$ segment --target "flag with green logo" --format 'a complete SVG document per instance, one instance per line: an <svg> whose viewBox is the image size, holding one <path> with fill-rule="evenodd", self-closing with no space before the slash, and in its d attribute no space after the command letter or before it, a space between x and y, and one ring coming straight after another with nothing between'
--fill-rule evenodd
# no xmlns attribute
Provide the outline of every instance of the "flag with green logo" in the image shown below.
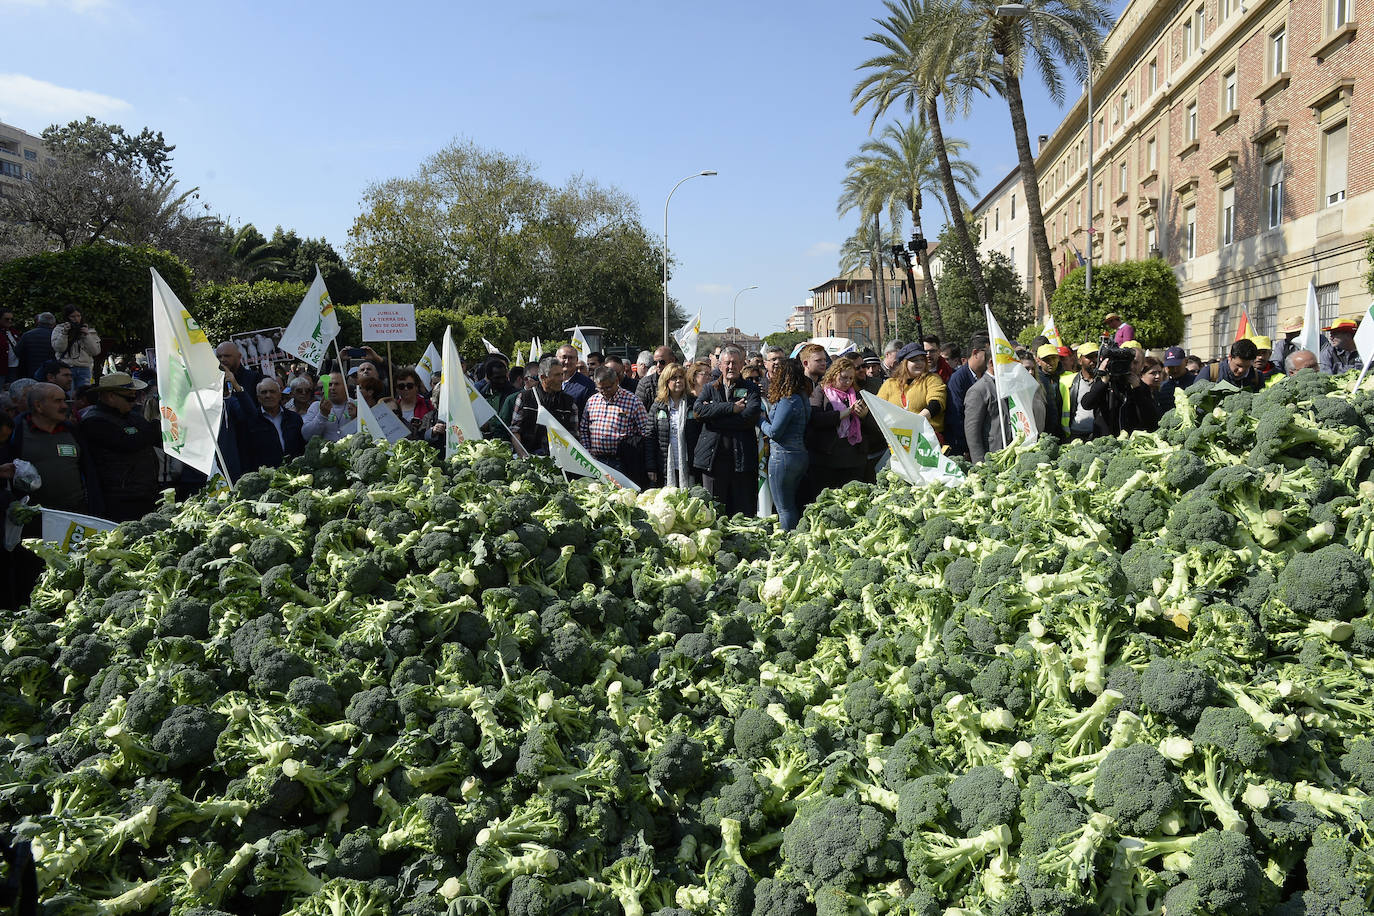
<svg viewBox="0 0 1374 916"><path fill-rule="evenodd" d="M1355 347L1362 364L1361 372L1352 390L1357 390L1367 374L1371 360L1374 360L1374 304L1371 304L1361 318L1354 336Z"/></svg>
<svg viewBox="0 0 1374 916"><path fill-rule="evenodd" d="M1004 333L990 310L984 307L991 344L994 377L1000 402L1001 415L1010 420L1013 440L1019 440L1028 444L1037 441L1039 430L1033 411L1034 397L1040 385L1016 357L1014 345Z"/></svg>
<svg viewBox="0 0 1374 916"><path fill-rule="evenodd" d="M481 397L469 387L451 332L451 326L445 329L441 350L442 366L438 410L439 418L445 425L445 443L448 455L454 455L461 442L482 439L481 424L477 418L475 406Z"/></svg>
<svg viewBox="0 0 1374 916"><path fill-rule="evenodd" d="M321 273L317 265L315 278L289 324L284 331L279 344L280 349L317 368L321 366L330 344L340 332L340 327L333 304L326 287Z"/></svg>
<svg viewBox="0 0 1374 916"><path fill-rule="evenodd" d="M935 430L925 417L899 407L864 390L861 395L883 433L892 454L891 469L899 476L915 484L953 484L963 480L965 476L954 461L942 453Z"/></svg>
<svg viewBox="0 0 1374 916"><path fill-rule="evenodd" d="M577 440L541 403L537 412L537 422L546 427L550 454L556 465L563 470L577 475L591 477L620 488L638 491L639 487L624 474L596 460Z"/></svg>
<svg viewBox="0 0 1374 916"><path fill-rule="evenodd" d="M160 404L159 408L164 452L210 476L215 463L217 440L223 411L224 375L214 351L202 330L156 270L150 268L152 275L153 322Z"/></svg>

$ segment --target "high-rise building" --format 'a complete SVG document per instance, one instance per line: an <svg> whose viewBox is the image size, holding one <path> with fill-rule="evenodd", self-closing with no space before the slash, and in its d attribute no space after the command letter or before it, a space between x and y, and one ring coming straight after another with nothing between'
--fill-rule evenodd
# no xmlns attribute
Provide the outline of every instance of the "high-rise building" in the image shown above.
<svg viewBox="0 0 1374 916"><path fill-rule="evenodd" d="M44 146L41 138L9 124L0 121L0 196L5 195L10 189L17 188L23 181L32 179L34 174L53 160Z"/></svg>

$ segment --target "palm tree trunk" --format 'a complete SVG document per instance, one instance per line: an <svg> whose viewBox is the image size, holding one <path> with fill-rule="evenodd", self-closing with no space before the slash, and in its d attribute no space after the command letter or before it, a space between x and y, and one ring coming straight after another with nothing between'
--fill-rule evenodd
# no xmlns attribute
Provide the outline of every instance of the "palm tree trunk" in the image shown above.
<svg viewBox="0 0 1374 916"><path fill-rule="evenodd" d="M877 338L874 343L875 351L880 352L879 344L885 341L888 335L887 323L888 307L887 286L881 276L883 266L882 257L882 241L880 215L875 212L874 217L875 242L877 246L877 271L874 275L875 291L875 308L879 310L875 327ZM879 293L877 286L881 286L881 293Z"/></svg>
<svg viewBox="0 0 1374 916"><path fill-rule="evenodd" d="M1004 93L1007 99L1013 125L1020 172L1030 224L1032 242L1035 247L1043 299L1047 304L1055 292L1056 284L1048 238L1045 229L1033 156L1031 150L1022 96L1017 73L1004 54L1003 61ZM1089 224L1092 225L1092 214L1088 214Z"/></svg>
<svg viewBox="0 0 1374 916"><path fill-rule="evenodd" d="M935 328L932 332L944 340L943 322L935 284L930 271L927 243L927 248L920 251L917 256L921 269L927 291L929 306L927 310L932 316ZM925 239L920 214L921 210L919 198L915 196L908 204L912 219L914 236Z"/></svg>
<svg viewBox="0 0 1374 916"><path fill-rule="evenodd" d="M869 345L877 351L877 346L876 342L880 335L881 329L881 323L878 313L879 306L877 286L879 282L877 261L878 255L876 248L870 248L870 266L871 283L870 287L875 311L872 317L875 319L869 337Z"/></svg>
<svg viewBox="0 0 1374 916"><path fill-rule="evenodd" d="M990 297L985 283L977 250L971 239L950 165L938 116L938 99L932 98L925 102L927 122L930 128L937 155L942 185L957 238L968 264L969 276L979 300L985 308L990 307ZM933 285L927 273L927 283Z"/></svg>

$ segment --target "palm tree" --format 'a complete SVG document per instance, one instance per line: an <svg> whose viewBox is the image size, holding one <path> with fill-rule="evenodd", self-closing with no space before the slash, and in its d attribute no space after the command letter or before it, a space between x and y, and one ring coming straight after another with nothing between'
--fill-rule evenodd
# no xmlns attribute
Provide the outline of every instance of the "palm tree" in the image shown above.
<svg viewBox="0 0 1374 916"><path fill-rule="evenodd" d="M918 111L934 150L947 213L961 214L964 209L939 117L939 102L942 96L949 107L966 113L973 93L986 91L984 58L990 52L967 39L967 30L958 28L950 0L885 0L888 18L876 21L882 30L865 38L880 47L881 53L863 62L858 69L868 71L851 92L855 114L872 105L873 111L870 130L892 105L900 103L908 113ZM969 266L970 279L979 301L988 307L990 300L975 246L963 219L952 219L955 236ZM929 259L921 252L922 269L929 278Z"/></svg>
<svg viewBox="0 0 1374 916"><path fill-rule="evenodd" d="M864 266L869 266L873 280L875 311L875 321L873 327L873 343L875 347L889 336L891 329L886 317L887 305L886 284L882 279L878 253L900 243L900 236L897 224L892 222L886 235L882 232L877 213L872 221L862 220L857 230L842 243L839 254L839 275L844 276ZM881 301L881 312L876 308Z"/></svg>
<svg viewBox="0 0 1374 916"><path fill-rule="evenodd" d="M911 217L915 234L919 237L925 236L921 221L921 204L924 193L935 192L940 179L938 153L929 130L913 118L905 124L887 126L879 138L866 141L858 153L846 163L852 175L857 175L869 194L878 198L869 205L895 214L905 211ZM944 148L956 185L973 194L977 168L958 156L968 148L967 142L954 138L946 138ZM936 334L943 336L943 318L925 252L921 252L922 268L929 299L929 314ZM860 202L851 200L848 189L840 201L841 215ZM939 194L935 193L948 219L952 216L948 204Z"/></svg>
<svg viewBox="0 0 1374 916"><path fill-rule="evenodd" d="M260 279L265 275L285 268L287 263L274 244L263 236L252 223L247 223L235 233L229 243L228 253L236 272L243 281L250 282Z"/></svg>
<svg viewBox="0 0 1374 916"><path fill-rule="evenodd" d="M852 169L841 184L843 188L838 213L843 216L856 207L860 212L860 228L841 248L841 274L856 269L866 259L874 280L875 296L875 334L884 334L884 323L889 305L886 285L882 284L881 294L877 291L879 275L882 269L881 254L883 248L880 212L884 204L869 190L872 183L862 172ZM895 236L896 216L895 212L890 235ZM846 247L861 239L857 246L848 252Z"/></svg>

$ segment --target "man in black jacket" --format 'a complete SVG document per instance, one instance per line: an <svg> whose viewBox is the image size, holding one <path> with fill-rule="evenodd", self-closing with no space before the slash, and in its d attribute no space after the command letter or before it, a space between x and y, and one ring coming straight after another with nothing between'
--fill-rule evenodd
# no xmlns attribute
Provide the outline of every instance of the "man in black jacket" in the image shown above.
<svg viewBox="0 0 1374 916"><path fill-rule="evenodd" d="M573 437L578 434L579 409L572 396L563 390L564 378L564 366L555 356L546 356L539 362L539 382L532 388L524 390L517 396L511 426L516 439L530 454L549 454L547 430L538 420L538 411L541 404Z"/></svg>
<svg viewBox="0 0 1374 916"><path fill-rule="evenodd" d="M1158 429L1159 413L1151 390L1133 371L1122 375L1108 375L1111 358L1103 358L1099 366L1098 377L1081 400L1082 408L1094 411L1095 435L1117 437L1121 432L1150 431Z"/></svg>
<svg viewBox="0 0 1374 916"><path fill-rule="evenodd" d="M139 392L148 385L124 373L106 373L96 385L97 403L82 418L81 425L103 496L105 517L112 521L126 521L141 518L154 510L159 492L158 461L155 450L161 442L161 427L148 421L134 407Z"/></svg>
<svg viewBox="0 0 1374 916"><path fill-rule="evenodd" d="M44 363L56 357L51 342L52 333L56 323L54 314L47 312L43 312L36 316L36 327L20 335L17 346L19 356L18 377L38 379L37 372Z"/></svg>
<svg viewBox="0 0 1374 916"><path fill-rule="evenodd" d="M258 382L256 405L249 397L247 392L232 375L228 375L234 397L226 401L236 433L242 471L250 471L265 467L280 467L287 459L302 455L306 447L302 432L303 418L298 413L282 408L282 389L276 378L265 378Z"/></svg>
<svg viewBox="0 0 1374 916"><path fill-rule="evenodd" d="M241 352L236 344L230 341L224 341L216 347L216 354L222 369L231 375L237 384L253 403L257 405L257 385L264 378L260 372L243 364ZM226 395L230 396L238 392L226 388ZM245 464L245 469L249 469Z"/></svg>
<svg viewBox="0 0 1374 916"><path fill-rule="evenodd" d="M702 473L703 485L723 507L725 514L754 514L757 507L758 481L758 444L756 425L762 412L760 392L756 384L740 376L745 354L737 347L727 346L720 355L720 378L707 385L695 401L694 415L702 424L694 456L694 466Z"/></svg>

